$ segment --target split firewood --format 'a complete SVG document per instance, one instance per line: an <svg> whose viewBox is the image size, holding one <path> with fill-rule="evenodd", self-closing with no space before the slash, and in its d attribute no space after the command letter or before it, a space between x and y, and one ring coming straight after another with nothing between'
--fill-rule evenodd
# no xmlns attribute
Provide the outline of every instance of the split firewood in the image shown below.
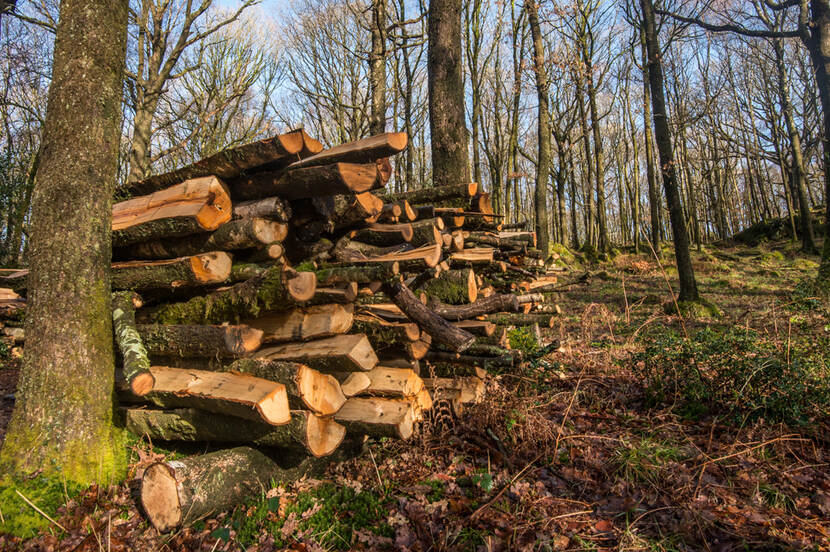
<svg viewBox="0 0 830 552"><path fill-rule="evenodd" d="M394 155L404 150L408 140L407 134L402 132L385 133L330 148L294 163L289 168L307 167L321 165L326 165L337 162L360 163L370 163L376 160Z"/></svg>
<svg viewBox="0 0 830 552"><path fill-rule="evenodd" d="M162 408L194 408L247 419L264 421L272 425L283 425L290 421L289 405L286 390L283 384L270 381L243 374L223 373L191 369L181 369L162 366L150 366L150 372L154 379L153 388L142 398Z"/></svg>
<svg viewBox="0 0 830 552"><path fill-rule="evenodd" d="M286 223L290 221L292 217L292 210L289 202L282 198L278 197L268 197L262 199L239 202L233 205L233 219L256 218L264 218Z"/></svg>
<svg viewBox="0 0 830 552"><path fill-rule="evenodd" d="M288 309L314 297L316 286L316 278L313 272L298 272L287 270L280 266L274 266L260 276L204 296L198 296L184 302L162 305L142 314L146 321L165 324L216 324L258 316L263 311Z"/></svg>
<svg viewBox="0 0 830 552"><path fill-rule="evenodd" d="M143 343L150 355L157 356L176 356L186 358L239 358L258 349L263 341L263 331L244 325L177 325L139 324L137 330Z"/></svg>
<svg viewBox="0 0 830 552"><path fill-rule="evenodd" d="M285 386L290 406L296 409L307 409L321 416L329 416L337 412L342 406L346 399L341 390L339 382L331 375L323 374L303 364L257 358L239 359L226 367L224 371L247 374L270 381L281 383Z"/></svg>
<svg viewBox="0 0 830 552"><path fill-rule="evenodd" d="M518 298L512 294L501 294L479 299L473 303L457 305L448 305L432 299L429 303L429 307L439 316L445 319L454 321L465 320L492 313L503 312L518 312L519 308ZM491 322L498 323L494 320L490 320Z"/></svg>
<svg viewBox="0 0 830 552"><path fill-rule="evenodd" d="M278 196L284 199L291 200L338 194L355 194L369 191L384 184L376 164L372 162L363 164L349 163L339 163L293 168L283 171L254 173L227 182L234 199L252 200L270 196Z"/></svg>
<svg viewBox="0 0 830 552"><path fill-rule="evenodd" d="M347 303L343 304L333 303L297 308L281 312L269 312L254 318L245 320L246 324L263 332L263 343L276 343L294 341L303 341L347 333L352 328L353 316L353 305Z"/></svg>
<svg viewBox="0 0 830 552"><path fill-rule="evenodd" d="M288 228L287 224L259 218L237 220L226 223L214 232L183 237L142 242L112 250L114 259L166 259L194 255L207 252L255 248L282 241L287 236Z"/></svg>
<svg viewBox="0 0 830 552"><path fill-rule="evenodd" d="M397 224L379 224L375 223L370 225L366 228L354 231L350 233L350 239L367 244L378 246L389 246L411 241L413 236L413 225L409 223Z"/></svg>
<svg viewBox="0 0 830 552"><path fill-rule="evenodd" d="M369 378L371 383L365 392L372 395L391 396L414 397L424 388L424 384L420 377L411 369L403 368L384 367L379 365L375 367L372 371L365 373Z"/></svg>
<svg viewBox="0 0 830 552"><path fill-rule="evenodd" d="M458 390L459 394L459 400L463 403L480 403L483 399L486 387L484 380L476 376L466 376L468 377L446 378L424 378L422 381L425 388L431 391L440 392L440 390Z"/></svg>
<svg viewBox="0 0 830 552"><path fill-rule="evenodd" d="M235 148L225 150L195 163L168 173L152 176L141 181L131 182L120 188L118 192L132 196L146 195L190 179L214 175L226 180L237 176L243 172L262 165L295 161L304 155L309 156L322 150L322 144L309 137L301 128L291 132Z"/></svg>
<svg viewBox="0 0 830 552"><path fill-rule="evenodd" d="M132 392L137 396L144 396L153 388L155 380L150 370L149 358L135 323L135 309L141 305L141 298L131 292L119 292L112 295L112 311L114 335L123 361L122 371L124 377Z"/></svg>
<svg viewBox="0 0 830 552"><path fill-rule="evenodd" d="M276 345L262 349L255 354L256 358L297 362L305 364L324 373L351 371L369 371L377 365L378 359L371 345L365 335L358 334L352 335L340 335L323 339L299 343L290 343Z"/></svg>
<svg viewBox="0 0 830 552"><path fill-rule="evenodd" d="M474 196L478 190L478 184L475 183L454 185L440 186L413 191L397 193L385 194L381 196L386 203L390 202L406 200L412 205L429 204L438 206L457 207L464 207L469 204L470 198Z"/></svg>
<svg viewBox="0 0 830 552"><path fill-rule="evenodd" d="M365 372L339 372L332 374L340 383L341 392L348 398L358 395L366 390L371 385L371 381Z"/></svg>
<svg viewBox="0 0 830 552"><path fill-rule="evenodd" d="M414 322L424 331L430 335L435 341L446 345L456 352L462 352L473 343L475 338L472 334L453 326L422 304L415 296L410 289L400 282L385 286L386 293L395 304Z"/></svg>
<svg viewBox="0 0 830 552"><path fill-rule="evenodd" d="M391 437L405 440L412 436L415 414L412 403L405 399L395 399L354 397L349 399L335 416L335 420L346 427L347 432L366 434L375 437Z"/></svg>
<svg viewBox="0 0 830 552"><path fill-rule="evenodd" d="M127 409L126 414L126 429L135 435L146 436L153 440L222 443L234 443L245 442L261 447L273 447L294 448L299 445L315 457L324 457L335 451L345 437L345 428L330 418L321 417L310 412L301 410L291 411L291 421L285 426L274 426L266 423L192 409L155 410L151 409Z"/></svg>
<svg viewBox="0 0 830 552"><path fill-rule="evenodd" d="M143 241L167 237L184 236L197 233L213 231L231 219L232 209L229 192L222 181L215 177L211 176L188 180L172 187L143 196L114 204L112 210L112 239L114 247L122 246Z"/></svg>
<svg viewBox="0 0 830 552"><path fill-rule="evenodd" d="M161 533L231 508L253 496L258 496L271 486L273 481L281 480L282 471L276 463L259 451L248 447L238 447L183 459L152 464L145 470L141 480L140 495L143 508L153 526Z"/></svg>

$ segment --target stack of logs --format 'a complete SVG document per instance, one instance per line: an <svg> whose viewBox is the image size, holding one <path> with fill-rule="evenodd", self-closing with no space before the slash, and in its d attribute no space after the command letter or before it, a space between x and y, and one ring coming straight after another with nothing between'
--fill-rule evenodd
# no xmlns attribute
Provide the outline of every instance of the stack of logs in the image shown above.
<svg viewBox="0 0 830 552"><path fill-rule="evenodd" d="M404 133L387 133L325 150L301 129L220 153L175 171L126 185L120 192L133 198L113 205L113 328L121 356L118 393L128 430L155 440L246 443L265 448L302 449L316 459L332 454L348 434L408 439L435 401L445 401L457 415L466 403L482 400L487 371L510 369L522 360L519 352L510 349L506 332L512 326L551 326L558 308L548 302L556 277L548 276L533 233L503 230L486 194L474 183L396 193L383 190L392 173L389 157L405 149L407 138ZM144 475L141 501L158 530L166 530L232 504L248 490L277 473L267 458L252 448L243 447L151 467ZM25 295L26 270L2 273L7 287Z"/></svg>

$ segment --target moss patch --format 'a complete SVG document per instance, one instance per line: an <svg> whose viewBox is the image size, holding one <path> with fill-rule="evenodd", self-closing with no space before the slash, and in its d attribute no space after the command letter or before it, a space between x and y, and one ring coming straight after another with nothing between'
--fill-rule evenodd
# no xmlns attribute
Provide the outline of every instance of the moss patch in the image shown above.
<svg viewBox="0 0 830 552"><path fill-rule="evenodd" d="M32 537L45 528L51 525L55 530L61 531L21 498L21 494L52 518L56 518L57 510L82 490L82 486L53 477L39 476L30 480L18 480L7 476L0 483L0 510L2 510L5 523L0 524L0 531L24 538Z"/></svg>
<svg viewBox="0 0 830 552"><path fill-rule="evenodd" d="M701 298L697 301L677 301L677 303L670 301L664 303L663 309L666 314L679 314L686 318L698 319L703 318L719 318L724 315L720 308L709 300Z"/></svg>

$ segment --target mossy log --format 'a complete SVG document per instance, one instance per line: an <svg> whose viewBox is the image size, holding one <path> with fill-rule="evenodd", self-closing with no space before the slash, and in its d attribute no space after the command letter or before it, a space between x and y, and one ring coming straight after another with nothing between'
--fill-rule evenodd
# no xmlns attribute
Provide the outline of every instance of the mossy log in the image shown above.
<svg viewBox="0 0 830 552"><path fill-rule="evenodd" d="M358 334L352 335L340 335L328 338L298 343L279 344L258 351L255 356L262 359L289 361L302 363L324 373L329 373L349 371L369 371L377 365L378 360L374 350L365 335Z"/></svg>
<svg viewBox="0 0 830 552"><path fill-rule="evenodd" d="M383 282L394 278L399 275L399 266L397 262L389 263L367 264L360 265L328 267L320 269L315 272L318 284L322 286L352 282L356 282L359 284L366 284L374 282Z"/></svg>
<svg viewBox="0 0 830 552"><path fill-rule="evenodd" d="M263 218L286 223L290 221L292 217L292 210L289 202L283 198L277 197L268 197L262 199L238 202L233 205L233 219L258 218Z"/></svg>
<svg viewBox="0 0 830 552"><path fill-rule="evenodd" d="M451 352L439 351L429 351L425 358L433 365L436 376L449 377L453 377L459 375L478 375L473 368L480 368L486 371L509 369L515 367L515 357L511 354L499 356L487 356L457 355ZM444 366L450 365L454 367L449 369Z"/></svg>
<svg viewBox="0 0 830 552"><path fill-rule="evenodd" d="M475 336L461 329L455 327L429 309L418 300L409 288L400 282L385 285L385 293L400 309L404 313L435 341L446 345L456 352L462 352L474 342Z"/></svg>
<svg viewBox="0 0 830 552"><path fill-rule="evenodd" d="M141 304L141 298L131 292L118 292L113 294L112 301L112 313L114 334L123 362L122 370L124 377L132 392L139 397L145 395L153 388L155 381L154 377L150 371L150 364L147 351L144 346L135 322L135 308Z"/></svg>
<svg viewBox="0 0 830 552"><path fill-rule="evenodd" d="M234 148L225 150L192 164L167 173L152 176L141 181L128 183L120 188L117 192L134 196L149 194L154 192L193 178L215 175L223 179L229 179L237 176L243 172L267 164L281 164L286 165L304 156L309 156L322 150L322 145L317 141L310 138L301 128L287 133Z"/></svg>
<svg viewBox="0 0 830 552"><path fill-rule="evenodd" d="M442 232L445 226L440 218L435 219L421 220L412 223L413 234L409 242L415 247L419 247L438 243L443 245L443 239Z"/></svg>
<svg viewBox="0 0 830 552"><path fill-rule="evenodd" d="M232 206L229 193L224 183L215 177L211 176L188 180L163 190L117 203L112 207L112 236L113 246L122 246L143 241L167 237L182 236L214 230L231 219Z"/></svg>
<svg viewBox="0 0 830 552"><path fill-rule="evenodd" d="M229 283L237 283L261 276L274 266L274 263L269 264L249 263L234 263L231 268L231 273L228 279Z"/></svg>
<svg viewBox="0 0 830 552"><path fill-rule="evenodd" d="M478 183L440 186L407 192L395 193L381 195L381 197L386 203L403 200L407 200L412 205L428 204L437 206L458 207L466 207L469 203L471 197L475 196L478 190Z"/></svg>
<svg viewBox="0 0 830 552"><path fill-rule="evenodd" d="M473 303L458 305L449 305L433 300L429 300L429 307L439 316L447 320L451 320L455 321L466 320L487 314L498 312L519 312L519 307L518 298L512 294L498 294L488 297L479 299ZM491 322L498 323L494 320L490 320Z"/></svg>
<svg viewBox="0 0 830 552"><path fill-rule="evenodd" d="M113 257L117 259L166 259L194 255L207 252L256 248L282 241L287 236L288 228L287 224L259 218L252 218L228 222L212 233L199 234L182 238L157 240L114 249Z"/></svg>
<svg viewBox="0 0 830 552"><path fill-rule="evenodd" d="M310 306L334 303L343 304L352 303L356 300L358 292L358 284L355 282L350 282L346 284L341 284L329 287L317 287L312 298L305 302L305 306Z"/></svg>
<svg viewBox="0 0 830 552"><path fill-rule="evenodd" d="M345 428L330 418L324 418L307 411L299 410L291 411L291 421L285 426L274 426L266 423L192 409L155 410L151 409L127 409L126 414L126 429L137 436L146 436L153 440L222 443L248 443L261 447L275 447L294 448L299 445L315 457L322 457L333 453L345 437Z"/></svg>
<svg viewBox="0 0 830 552"><path fill-rule="evenodd" d="M436 277L426 282L422 289L426 292L429 297L444 303L455 305L464 305L475 302L478 296L478 288L474 271L467 267L466 269L443 271Z"/></svg>
<svg viewBox="0 0 830 552"><path fill-rule="evenodd" d="M231 273L231 256L224 252L210 252L193 256L161 261L140 261L116 263L112 263L112 289L138 291L152 289L173 289L221 283L228 279Z"/></svg>
<svg viewBox="0 0 830 552"><path fill-rule="evenodd" d="M413 251L413 247L409 243L404 243L383 247L364 243L350 239L348 236L343 236L337 242L332 252L333 256L337 261L342 263L365 262L376 257L382 257L403 252Z"/></svg>
<svg viewBox="0 0 830 552"><path fill-rule="evenodd" d="M273 425L284 425L290 421L288 398L284 385L247 375L235 373L222 373L193 369L181 369L162 366L151 366L150 371L154 379L153 388L142 398L162 408L194 408L254 420L264 421Z"/></svg>
<svg viewBox="0 0 830 552"><path fill-rule="evenodd" d="M321 373L303 364L291 362L279 361L257 358L239 359L226 367L225 371L247 374L260 378L280 383L285 386L290 406L296 409L307 409L321 416L329 416L337 412L342 406L346 400L340 388L339 382L333 376Z"/></svg>
<svg viewBox="0 0 830 552"><path fill-rule="evenodd" d="M137 326L137 330L146 348L151 355L174 356L189 358L239 358L258 349L263 342L263 331L244 325L177 325L143 324Z"/></svg>
<svg viewBox="0 0 830 552"><path fill-rule="evenodd" d="M151 309L141 316L148 322L167 324L220 324L258 316L263 311L288 309L312 298L316 288L316 278L313 272L297 272L284 269L280 266L274 266L260 276L204 296L195 297L185 302L164 305Z"/></svg>
<svg viewBox="0 0 830 552"><path fill-rule="evenodd" d="M415 414L412 403L405 399L393 399L356 397L349 399L335 416L335 420L346 427L348 433L366 434L375 437L391 437L405 440L411 437L415 420Z"/></svg>
<svg viewBox="0 0 830 552"><path fill-rule="evenodd" d="M143 508L153 526L161 533L231 508L253 496L259 496L271 487L272 481L281 479L281 470L275 462L257 450L246 447L239 447L187 458L152 464L145 471L141 480L140 495Z"/></svg>
<svg viewBox="0 0 830 552"><path fill-rule="evenodd" d="M275 343L316 339L346 333L352 328L353 316L353 304L335 304L312 305L274 313L266 313L255 318L246 320L245 323L264 332L263 337L263 343Z"/></svg>
<svg viewBox="0 0 830 552"><path fill-rule="evenodd" d="M339 194L354 194L367 192L384 184L376 162L362 164L350 163L336 163L306 167L291 168L284 171L268 172L259 172L237 178L228 182L234 200L249 200L272 196L277 196L287 200L291 200Z"/></svg>
<svg viewBox="0 0 830 552"><path fill-rule="evenodd" d="M405 323L389 322L379 318L365 315L356 316L353 330L365 335L377 353L389 349L406 351L411 356L418 351L413 346L414 342L418 341L421 331L415 323Z"/></svg>
<svg viewBox="0 0 830 552"><path fill-rule="evenodd" d="M553 327L557 314L540 314L530 313L526 314L520 313L500 313L498 314L490 314L486 316L487 320L496 324L502 325L523 326L531 326L538 323L540 327Z"/></svg>

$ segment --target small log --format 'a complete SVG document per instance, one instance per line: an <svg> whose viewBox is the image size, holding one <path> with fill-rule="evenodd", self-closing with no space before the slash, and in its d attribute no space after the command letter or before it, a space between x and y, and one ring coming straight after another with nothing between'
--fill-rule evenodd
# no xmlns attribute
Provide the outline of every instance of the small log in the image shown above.
<svg viewBox="0 0 830 552"><path fill-rule="evenodd" d="M463 206L467 205L472 197L478 192L478 183L441 186L430 188L425 188L420 190L382 195L385 203L403 200L407 200L412 205L427 204L438 205L442 205L461 202Z"/></svg>
<svg viewBox="0 0 830 552"><path fill-rule="evenodd" d="M353 320L353 306L349 304L324 304L315 306L303 307L281 312L270 313L244 321L250 326L263 332L263 343L276 343L294 341L303 341L346 333L351 329Z"/></svg>
<svg viewBox="0 0 830 552"><path fill-rule="evenodd" d="M340 382L341 391L348 398L357 395L365 391L371 385L371 381L365 372L339 372L332 375Z"/></svg>
<svg viewBox="0 0 830 552"><path fill-rule="evenodd" d="M494 250L491 248L472 248L450 254L451 264L458 263L465 263L474 265L489 264L493 261L494 255Z"/></svg>
<svg viewBox="0 0 830 552"><path fill-rule="evenodd" d="M483 379L476 376L465 376L467 377L447 378L424 378L422 381L425 388L434 393L439 393L444 390L457 390L459 395L459 400L463 403L480 403L484 397L486 386Z"/></svg>
<svg viewBox="0 0 830 552"><path fill-rule="evenodd" d="M237 358L257 350L263 342L263 331L244 325L176 325L142 324L137 326L137 330L146 348L151 355L172 356L187 358Z"/></svg>
<svg viewBox="0 0 830 552"><path fill-rule="evenodd" d="M285 252L285 249L281 243L273 243L248 252L241 252L236 255L237 259L243 262L252 263L271 263L282 260Z"/></svg>
<svg viewBox="0 0 830 552"><path fill-rule="evenodd" d="M284 199L291 200L339 194L355 194L369 191L383 184L377 165L372 162L363 164L347 163L336 163L304 167L291 168L285 171L273 172L260 172L238 178L228 182L233 199L248 200L271 196L278 196Z"/></svg>
<svg viewBox="0 0 830 552"><path fill-rule="evenodd" d="M188 180L170 188L115 204L112 210L112 241L114 247L122 246L147 240L175 236L182 236L214 230L231 219L232 206L229 193L223 182L215 177L211 176Z"/></svg>
<svg viewBox="0 0 830 552"><path fill-rule="evenodd" d="M364 334L340 335L328 338L300 343L293 343L281 344L262 349L255 354L256 358L297 362L305 364L324 373L355 371L369 371L377 365L378 359L371 345Z"/></svg>
<svg viewBox="0 0 830 552"><path fill-rule="evenodd" d="M491 322L480 320L462 320L451 323L453 326L461 328L477 336L483 336L488 337L493 335L496 331L497 326Z"/></svg>
<svg viewBox="0 0 830 552"><path fill-rule="evenodd" d="M290 233L288 238L285 243L286 253L286 257L293 262L302 262L306 261L314 263L327 261L331 256L331 251L335 245L329 240L325 238L321 238L315 241L308 242L297 239L294 233Z"/></svg>
<svg viewBox="0 0 830 552"><path fill-rule="evenodd" d="M316 278L313 272L298 272L284 269L280 266L274 266L260 276L204 296L195 297L185 302L174 303L157 307L144 314L145 321L166 324L218 324L258 316L261 311L287 309L314 297L316 286Z"/></svg>
<svg viewBox="0 0 830 552"><path fill-rule="evenodd" d="M526 243L535 248L537 244L536 232L512 232L502 231L498 233L499 240L506 240L517 241Z"/></svg>
<svg viewBox="0 0 830 552"><path fill-rule="evenodd" d="M404 368L384 367L379 365L369 372L366 373L370 380L370 386L364 391L369 394L385 396L391 396L414 397L424 388L424 384L420 377L411 369Z"/></svg>
<svg viewBox="0 0 830 552"><path fill-rule="evenodd" d="M289 406L298 409L308 409L321 416L329 416L337 412L347 400L342 392L338 381L332 376L321 373L303 364L262 359L258 358L239 359L224 369L230 372L247 374L270 381L281 383L285 386L289 401Z"/></svg>
<svg viewBox="0 0 830 552"><path fill-rule="evenodd" d="M400 217L402 221L407 221L411 222L418 219L418 214L413 208L407 200L401 200L396 203L401 206L402 213Z"/></svg>
<svg viewBox="0 0 830 552"><path fill-rule="evenodd" d="M465 247L463 232L458 230L452 232L449 247L451 252L458 252L462 251Z"/></svg>
<svg viewBox="0 0 830 552"><path fill-rule="evenodd" d="M317 154L294 163L289 168L307 167L321 165L326 165L337 162L360 163L370 163L380 159L392 156L404 150L407 144L407 134L402 132L380 134L356 141L347 143L324 150Z"/></svg>
<svg viewBox="0 0 830 552"><path fill-rule="evenodd" d="M330 418L323 418L310 412L299 410L291 411L291 421L285 426L274 426L266 423L192 409L155 410L143 409L128 409L126 413L126 429L135 435L146 436L153 440L222 443L250 443L260 447L280 447L291 448L301 445L314 457L324 457L335 451L345 437L345 428Z"/></svg>
<svg viewBox="0 0 830 552"><path fill-rule="evenodd" d="M414 212L416 216L416 220L420 220L433 219L436 217L436 211L434 205L417 205L412 207Z"/></svg>
<svg viewBox="0 0 830 552"><path fill-rule="evenodd" d="M453 353L441 351L430 351L425 359L433 364L436 376L456 377L461 376L478 375L475 369L478 368L483 369L486 373L491 370L495 370L512 369L515 365L515 359L512 354L504 355L500 357L463 355L458 355ZM452 366L452 368L447 368L446 364Z"/></svg>
<svg viewBox="0 0 830 552"><path fill-rule="evenodd" d="M228 279L229 283L237 283L246 281L253 278L259 277L266 273L269 269L273 267L274 263L263 264L257 263L234 263L231 268L231 273Z"/></svg>
<svg viewBox="0 0 830 552"><path fill-rule="evenodd" d="M233 219L258 218L263 218L286 223L290 221L292 217L292 210L289 202L279 197L268 197L263 199L239 202L233 205Z"/></svg>
<svg viewBox="0 0 830 552"><path fill-rule="evenodd" d="M312 198L309 203L317 215L327 222L328 231L337 231L368 222L373 222L379 217L383 207L383 202L376 196L369 192L352 195L336 195Z"/></svg>
<svg viewBox="0 0 830 552"><path fill-rule="evenodd" d="M356 397L349 399L335 416L335 420L346 427L348 433L361 433L376 437L391 437L406 440L412 436L415 414L411 401L402 399L365 398Z"/></svg>
<svg viewBox="0 0 830 552"><path fill-rule="evenodd" d="M526 304L539 303L545 303L545 296L540 293L530 293L532 294L519 295L517 298L520 305Z"/></svg>
<svg viewBox="0 0 830 552"><path fill-rule="evenodd" d="M399 266L397 262L381 263L368 265L346 266L340 266L323 268L315 272L318 284L325 286L329 285L356 282L360 284L366 284L378 281L386 281L394 278L399 275Z"/></svg>
<svg viewBox="0 0 830 552"><path fill-rule="evenodd" d="M112 288L120 290L175 289L183 287L201 286L220 283L228 279L231 273L231 256L224 252L211 252L193 256L161 261L140 261L112 263Z"/></svg>
<svg viewBox="0 0 830 552"><path fill-rule="evenodd" d="M112 295L112 306L113 328L116 342L123 360L123 375L132 392L139 397L145 395L153 388L155 380L150 370L148 355L136 326L135 319L135 307L141 305L141 298L131 292L119 292Z"/></svg>
<svg viewBox="0 0 830 552"><path fill-rule="evenodd" d="M286 224L259 218L235 220L225 224L214 232L172 239L154 240L114 249L112 258L121 259L166 259L194 255L206 252L256 248L282 241L287 236L288 228Z"/></svg>
<svg viewBox="0 0 830 552"><path fill-rule="evenodd" d="M399 224L379 224L375 223L366 228L354 231L350 233L350 239L372 245L379 246L389 246L411 241L413 236L413 225L409 223Z"/></svg>
<svg viewBox="0 0 830 552"><path fill-rule="evenodd" d="M476 338L471 334L453 326L422 304L415 296L410 289L400 282L396 282L385 286L386 293L401 310L424 331L432 337L436 342L445 344L453 350L459 352L463 351L473 343Z"/></svg>
<svg viewBox="0 0 830 552"><path fill-rule="evenodd" d="M519 312L519 307L518 298L512 294L501 294L480 299L473 303L458 305L447 305L434 300L430 301L429 306L437 315L445 319L454 321L465 320L492 313L499 312ZM491 322L498 323L494 320L490 320Z"/></svg>
<svg viewBox="0 0 830 552"><path fill-rule="evenodd" d="M355 282L350 282L347 284L342 284L330 287L322 287L316 289L313 297L306 302L306 306L310 306L333 303L345 304L354 302L357 297L358 291L358 284Z"/></svg>
<svg viewBox="0 0 830 552"><path fill-rule="evenodd" d="M491 314L487 315L486 319L491 322L501 325L524 326L530 326L537 324L542 327L552 328L557 317L557 314L540 314L530 313L526 314L520 313L513 314L505 313L499 314Z"/></svg>
<svg viewBox="0 0 830 552"><path fill-rule="evenodd" d="M458 229L463 227L465 220L464 210L460 208L435 208L435 216L445 224L448 228Z"/></svg>
<svg viewBox="0 0 830 552"><path fill-rule="evenodd" d="M405 350L410 353L415 352L415 348L411 351L413 343L420 338L420 330L416 324L408 323L388 322L380 318L366 315L358 315L355 319L354 330L365 335L377 353L388 349Z"/></svg>
<svg viewBox="0 0 830 552"><path fill-rule="evenodd" d="M403 211L400 203L391 203L387 204L384 204L378 219L380 221L388 223L398 223Z"/></svg>
<svg viewBox="0 0 830 552"><path fill-rule="evenodd" d="M149 194L154 192L193 178L215 175L223 179L229 179L235 177L243 172L265 164L285 163L284 165L301 157L313 154L322 150L321 144L307 136L301 128L291 132L235 148L224 150L198 162L167 173L152 176L141 181L129 183L119 189L119 193L134 196Z"/></svg>
<svg viewBox="0 0 830 552"><path fill-rule="evenodd" d="M444 229L444 225L441 219L430 219L419 221L412 223L413 235L409 241L415 247L419 247L427 245L440 244L443 246L442 230Z"/></svg>
<svg viewBox="0 0 830 552"><path fill-rule="evenodd" d="M209 371L189 369L180 369L162 366L151 366L150 371L155 380L153 389L143 396L148 401L162 408L194 408L251 420L261 420L273 425L283 425L290 421L289 405L285 385L242 374L220 373Z"/></svg>
<svg viewBox="0 0 830 552"><path fill-rule="evenodd" d="M478 288L474 271L468 268L467 269L443 271L437 277L430 280L422 287L429 297L435 300L453 305L464 305L476 301L478 294Z"/></svg>

